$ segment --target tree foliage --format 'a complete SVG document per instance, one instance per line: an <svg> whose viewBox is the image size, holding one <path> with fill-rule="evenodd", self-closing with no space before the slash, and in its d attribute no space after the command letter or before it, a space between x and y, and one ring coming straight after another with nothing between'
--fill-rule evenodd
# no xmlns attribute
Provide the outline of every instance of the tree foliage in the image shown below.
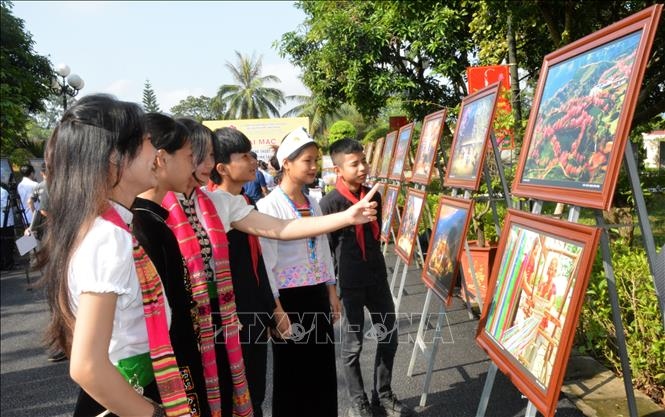
<svg viewBox="0 0 665 417"><path fill-rule="evenodd" d="M344 120L339 120L332 125L329 130L328 141L328 146L341 139L346 138L357 139L357 130L351 122Z"/></svg>
<svg viewBox="0 0 665 417"><path fill-rule="evenodd" d="M12 4L6 1L0 1L0 125L1 151L2 155L10 156L19 145L20 140L25 139L27 126L30 119L29 114L43 110L43 100L50 95L50 85L53 74L50 62L47 58L34 52L33 48L34 42L30 33L25 30L23 20L13 16L11 12Z"/></svg>
<svg viewBox="0 0 665 417"><path fill-rule="evenodd" d="M474 15L470 28L475 42L479 47L480 64L495 64L501 62L506 55L506 22L508 15L512 15L513 29L516 37L518 56L518 66L525 71L532 84L536 82L545 55L567 44L605 27L652 5L656 1L633 0L617 2L608 2L599 7L599 3L591 0L582 1L564 0L532 0L517 2L506 0L486 0L479 3L479 8ZM644 124L665 111L665 65L663 65L663 56L665 52L665 32L661 23L653 45L650 59L641 89L633 121L633 126Z"/></svg>
<svg viewBox="0 0 665 417"><path fill-rule="evenodd" d="M143 107L146 112L161 112L158 104L156 95L153 89L149 80L146 80L144 86L142 104L143 102Z"/></svg>
<svg viewBox="0 0 665 417"><path fill-rule="evenodd" d="M273 82L277 83L281 80L273 75L262 75L262 57L246 56L235 50L237 61L236 65L227 61L225 65L230 72L236 84L228 84L220 86L216 98L226 106L225 119L245 119L279 117L279 106L285 103L284 93L276 88L266 86L267 83Z"/></svg>
<svg viewBox="0 0 665 417"><path fill-rule="evenodd" d="M189 96L185 99L180 101L177 105L173 106L170 110L174 117L190 117L200 122L207 120L219 120L224 118L224 106L216 97L212 98L203 95L198 97Z"/></svg>
<svg viewBox="0 0 665 417"><path fill-rule="evenodd" d="M302 1L297 4L307 16L302 30L285 33L278 44L280 53L290 58L291 62L303 69L303 80L316 97L319 104L325 111L336 108L340 103L347 102L355 106L364 117L374 118L390 97L400 96L410 117L421 117L436 109L457 104L467 92L464 77L465 68L469 65L473 45L467 32L475 2L458 0L444 2L416 1L382 1L328 2Z"/></svg>

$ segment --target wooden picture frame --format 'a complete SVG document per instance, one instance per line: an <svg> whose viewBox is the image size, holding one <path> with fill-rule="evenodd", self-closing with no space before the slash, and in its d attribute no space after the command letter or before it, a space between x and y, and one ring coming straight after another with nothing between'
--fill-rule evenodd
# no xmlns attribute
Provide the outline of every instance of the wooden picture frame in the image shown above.
<svg viewBox="0 0 665 417"><path fill-rule="evenodd" d="M418 236L418 226L424 204L426 204L425 197L425 192L412 188L408 188L405 200L404 210L401 218L395 245L395 253L403 260L406 265L410 265L415 247L415 241Z"/></svg>
<svg viewBox="0 0 665 417"><path fill-rule="evenodd" d="M382 200L381 227L380 240L386 243L389 243L396 209L400 188L399 186L392 184L388 184L385 188L385 194Z"/></svg>
<svg viewBox="0 0 665 417"><path fill-rule="evenodd" d="M401 181L403 180L403 175L405 163L410 151L410 146L415 124L413 122L400 127L397 137L397 141L395 146L394 155L390 165L389 175L388 178L392 180Z"/></svg>
<svg viewBox="0 0 665 417"><path fill-rule="evenodd" d="M377 139L375 143L374 149L372 157L370 172L370 177L377 177L380 162L380 158L382 154L384 141L386 139L383 137Z"/></svg>
<svg viewBox="0 0 665 417"><path fill-rule="evenodd" d="M463 249L463 244L469 226L473 205L473 200L442 196L439 200L435 222L429 242L429 248L421 276L426 286L432 289L437 296L445 303L449 305L452 300L452 295L460 267L459 258Z"/></svg>
<svg viewBox="0 0 665 417"><path fill-rule="evenodd" d="M445 109L427 115L424 119L412 171L411 182L421 184L427 186L430 182L434 164L437 157L438 146L443 133L447 112Z"/></svg>
<svg viewBox="0 0 665 417"><path fill-rule="evenodd" d="M485 350L496 365L535 406L546 417L554 415L575 333L600 235L600 229L579 224L509 209L501 237L484 307L477 333L477 342Z"/></svg>
<svg viewBox="0 0 665 417"><path fill-rule="evenodd" d="M375 142L368 142L364 147L364 151L366 162L369 164L372 159L372 153L374 149ZM371 171L369 173L371 176Z"/></svg>
<svg viewBox="0 0 665 417"><path fill-rule="evenodd" d="M384 178L388 178L389 171L396 142L398 131L392 131L386 135L385 139L377 177Z"/></svg>
<svg viewBox="0 0 665 417"><path fill-rule="evenodd" d="M563 47L545 56L528 124L512 191L514 195L606 210L610 208L644 73L662 9L662 5L655 5Z"/></svg>
<svg viewBox="0 0 665 417"><path fill-rule="evenodd" d="M461 105L460 114L455 130L450 155L444 180L444 185L450 187L458 187L473 190L477 190L479 186L489 135L491 131L501 82L496 82L464 98Z"/></svg>

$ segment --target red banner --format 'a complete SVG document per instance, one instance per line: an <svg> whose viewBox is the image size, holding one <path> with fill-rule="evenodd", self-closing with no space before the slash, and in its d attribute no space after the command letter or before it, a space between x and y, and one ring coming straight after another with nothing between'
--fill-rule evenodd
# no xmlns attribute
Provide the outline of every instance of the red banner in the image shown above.
<svg viewBox="0 0 665 417"><path fill-rule="evenodd" d="M509 101L503 93L510 91L510 78L508 65L497 65L493 66L468 67L467 71L468 87L469 95L493 83L500 81L501 83L500 95L498 99L497 108L498 112L505 113L510 113L512 109ZM514 149L514 142L512 132L509 130L495 131L497 142L502 149Z"/></svg>

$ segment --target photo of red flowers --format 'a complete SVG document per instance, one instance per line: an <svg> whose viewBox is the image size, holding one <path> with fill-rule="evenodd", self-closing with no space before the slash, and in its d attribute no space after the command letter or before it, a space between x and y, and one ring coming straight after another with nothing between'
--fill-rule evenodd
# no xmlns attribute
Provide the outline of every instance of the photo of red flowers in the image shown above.
<svg viewBox="0 0 665 417"><path fill-rule="evenodd" d="M661 9L654 6L564 47L545 57L531 115L525 137L513 191L515 195L544 199L593 208L606 209L610 206L642 79Z"/></svg>

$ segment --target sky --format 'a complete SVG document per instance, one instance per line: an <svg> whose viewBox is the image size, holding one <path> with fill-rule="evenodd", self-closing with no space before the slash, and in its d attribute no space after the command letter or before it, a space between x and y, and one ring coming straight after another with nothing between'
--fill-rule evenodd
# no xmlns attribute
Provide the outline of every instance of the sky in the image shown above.
<svg viewBox="0 0 665 417"><path fill-rule="evenodd" d="M169 112L170 108L188 96L214 96L221 85L234 83L225 64L229 62L236 64L235 51L248 55L262 55L263 75L276 75L282 82L268 85L281 89L287 95L308 95L309 91L298 78L300 70L281 57L272 45L284 33L296 30L305 19L305 14L290 1L234 1L212 2L207 1L123 2L60 2L14 1L12 12L15 16L24 20L25 29L32 34L35 52L48 57L54 66L64 62L85 81L85 85L79 96L95 93L109 93L122 100L141 102L145 81L149 79L161 110ZM281 111L288 110L289 103Z"/></svg>

